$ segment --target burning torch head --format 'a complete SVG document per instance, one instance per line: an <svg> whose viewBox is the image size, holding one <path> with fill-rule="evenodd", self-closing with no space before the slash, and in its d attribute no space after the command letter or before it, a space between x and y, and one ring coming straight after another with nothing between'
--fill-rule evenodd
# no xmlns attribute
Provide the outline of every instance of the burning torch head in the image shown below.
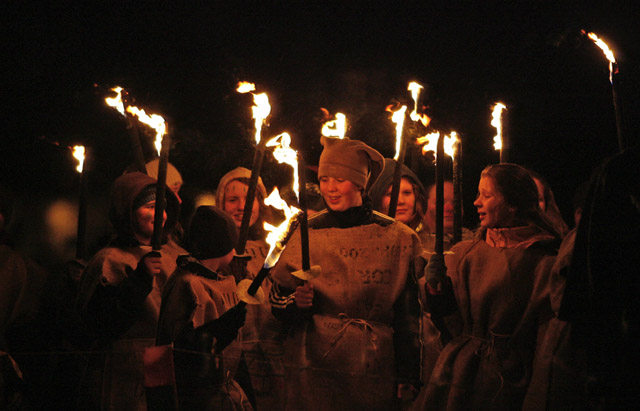
<svg viewBox="0 0 640 411"><path fill-rule="evenodd" d="M328 138L323 136L320 141L324 147L319 160L318 177L330 177L346 179L358 186L363 188L365 193L368 193L370 188L378 178L382 171L384 166L384 158L379 152L360 141L350 139L346 137L344 139Z"/></svg>
<svg viewBox="0 0 640 411"><path fill-rule="evenodd" d="M223 257L232 251L238 239L238 234L236 226L234 222L228 214L214 206L201 206L196 211L191 221L187 235L187 239L188 251L196 258L200 260Z"/></svg>

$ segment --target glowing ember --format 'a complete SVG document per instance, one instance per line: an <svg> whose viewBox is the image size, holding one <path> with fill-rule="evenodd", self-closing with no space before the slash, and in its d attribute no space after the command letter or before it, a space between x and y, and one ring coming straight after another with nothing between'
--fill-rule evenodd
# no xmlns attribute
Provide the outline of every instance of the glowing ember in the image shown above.
<svg viewBox="0 0 640 411"><path fill-rule="evenodd" d="M86 147L77 145L73 147L73 157L77 159L78 161L78 165L75 169L80 173L84 172L83 171L83 166L85 158L85 148Z"/></svg>
<svg viewBox="0 0 640 411"><path fill-rule="evenodd" d="M418 104L418 100L420 92L423 87L419 84L415 82L411 82L408 86L408 90L411 91L412 97L414 101L414 108L410 115L411 120L417 122L421 122L425 127L429 125L430 119L426 114L418 114L417 110Z"/></svg>
<svg viewBox="0 0 640 411"><path fill-rule="evenodd" d="M255 91L255 84L243 81L238 83L237 88L237 92L242 93L246 93L248 92Z"/></svg>
<svg viewBox="0 0 640 411"><path fill-rule="evenodd" d="M122 94L123 88L121 87L116 87L111 90L117 93L116 97L110 98L105 98L105 102L110 106L115 108L124 116L126 116L125 111L124 104L122 100Z"/></svg>
<svg viewBox="0 0 640 411"><path fill-rule="evenodd" d="M285 163L290 165L293 169L293 177L294 175L293 188L299 200L299 194L298 161L297 152L290 147L291 139L290 135L287 133L283 133L273 138L266 143L266 147L275 147L273 153L275 159L280 163Z"/></svg>
<svg viewBox="0 0 640 411"><path fill-rule="evenodd" d="M605 42L601 39L595 34L595 33L591 32L586 35L603 51L605 56L609 62L610 77L610 81L613 85L613 64L617 64L613 53ZM585 33L584 30L581 32Z"/></svg>
<svg viewBox="0 0 640 411"><path fill-rule="evenodd" d="M166 132L166 125L165 121L162 116L155 114L147 115L144 109L140 109L134 106L127 106L126 111L137 117L139 121L153 128L156 132L156 138L154 144L159 156L160 155L162 144L162 139Z"/></svg>
<svg viewBox="0 0 640 411"><path fill-rule="evenodd" d="M265 204L284 211L285 215L285 220L277 227L265 222L264 224L264 228L268 233L266 241L270 246L268 255L264 263L264 267L269 268L273 267L277 262L284 248L282 242L286 237L288 233L290 224L292 220L300 211L297 207L289 206L280 196L277 186L268 197L264 201Z"/></svg>
<svg viewBox="0 0 640 411"><path fill-rule="evenodd" d="M501 103L496 103L493 108L491 125L496 128L497 133L494 137L494 146L495 150L502 150L502 110L506 109L505 105Z"/></svg>
<svg viewBox="0 0 640 411"><path fill-rule="evenodd" d="M395 160L398 160L400 153L402 138L403 128L407 106L402 106L398 111L394 111L391 118L392 122L396 124L396 153L394 157Z"/></svg>
<svg viewBox="0 0 640 411"><path fill-rule="evenodd" d="M417 138L417 144L422 145L422 151L423 155L429 152L434 152L434 158L436 157L437 149L437 143L440 136L440 132L436 131L428 134L426 136ZM455 153L455 145L458 140L458 136L456 132L452 131L450 135L444 135L443 147L445 154L454 159Z"/></svg>
<svg viewBox="0 0 640 411"><path fill-rule="evenodd" d="M321 132L323 136L328 137L332 137L342 139L344 139L346 132L347 124L346 120L346 116L342 113L337 112L335 116L335 120L327 121L323 126Z"/></svg>

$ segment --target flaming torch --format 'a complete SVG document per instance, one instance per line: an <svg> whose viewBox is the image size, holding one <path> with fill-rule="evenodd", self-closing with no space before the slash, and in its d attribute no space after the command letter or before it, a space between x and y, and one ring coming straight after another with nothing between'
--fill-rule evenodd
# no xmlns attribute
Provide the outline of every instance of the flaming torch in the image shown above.
<svg viewBox="0 0 640 411"><path fill-rule="evenodd" d="M84 260L86 253L86 208L87 186L87 181L84 170L85 154L85 147L80 145L73 146L72 156L78 160L78 164L76 169L80 175L79 195L78 212L76 255L76 259L80 260Z"/></svg>
<svg viewBox="0 0 640 411"><path fill-rule="evenodd" d="M147 173L146 172L145 162L139 137L137 124L133 120L132 118L125 109L125 105L128 105L128 93L121 87L116 87L111 90L116 92L116 97L110 98L105 98L107 105L113 107L125 117L127 124L127 128L132 146L134 157L134 163L139 172Z"/></svg>
<svg viewBox="0 0 640 411"><path fill-rule="evenodd" d="M323 136L328 137L332 137L340 139L344 139L346 133L347 125L346 116L342 113L338 112L335 116L335 120L331 120L324 123L321 132ZM322 108L323 112L328 116L328 111Z"/></svg>
<svg viewBox="0 0 640 411"><path fill-rule="evenodd" d="M451 132L451 136L455 139L453 158L453 177L454 199L454 220L453 243L455 244L461 241L462 237L462 206L463 194L462 187L462 143L455 132Z"/></svg>
<svg viewBox="0 0 640 411"><path fill-rule="evenodd" d="M388 213L389 217L394 218L396 212L399 193L402 167L406 151L403 136L403 132L405 117L407 106L403 106L399 109L391 112L393 113L391 118L392 122L396 124L396 153L394 157L396 161L392 183L392 188ZM386 110L391 111L390 106Z"/></svg>
<svg viewBox="0 0 640 411"><path fill-rule="evenodd" d="M294 175L293 189L298 199L301 210L299 219L301 236L301 244L302 264L303 270L310 270L308 222L305 187L306 188L304 169L304 164L301 157L297 152L290 147L291 138L288 133L283 133L267 142L267 147L275 146L273 154L276 159L279 163L288 163L293 169L293 177Z"/></svg>
<svg viewBox="0 0 640 411"><path fill-rule="evenodd" d="M619 150L622 151L627 146L623 129L624 122L623 120L621 99L616 86L619 86L619 71L618 64L613 53L605 42L592 32L587 33L582 29L582 33L587 35L603 52L609 63L609 78L612 88L612 92L618 139Z"/></svg>
<svg viewBox="0 0 640 411"><path fill-rule="evenodd" d="M508 142L503 133L502 111L506 109L505 105L499 102L494 105L492 112L492 116L491 125L496 128L497 135L493 137L494 143L494 149L499 150L500 156L500 163L503 163L507 161Z"/></svg>
<svg viewBox="0 0 640 411"><path fill-rule="evenodd" d="M260 271L253 280L246 279L239 281L237 291L241 301L237 304L242 306L249 304L260 304L264 302L266 298L260 287L261 284L278 261L288 241L295 230L296 225L294 217L298 215L300 210L295 207L289 205L280 197L278 189L274 188L272 192L264 201L265 204L284 211L285 215L285 220L277 227L265 222L264 227L268 233L266 241L270 246L268 254Z"/></svg>
<svg viewBox="0 0 640 411"><path fill-rule="evenodd" d="M244 254L246 242L248 238L249 226L255 194L264 156L266 140L261 138L261 132L263 124L270 113L271 107L266 93L257 94L253 94L254 105L252 111L255 127L255 138L257 146L253 161L246 200L240 229L238 242L236 246L236 253L240 255ZM240 93L247 93L255 90L255 85L247 82L239 82L236 90Z"/></svg>
<svg viewBox="0 0 640 411"><path fill-rule="evenodd" d="M155 146L159 156L158 175L156 189L156 201L154 215L154 228L151 243L153 250L160 250L162 239L163 216L166 206L166 181L167 167L171 141L168 131L168 127L163 117L159 115L155 114L148 115L144 110L133 106L128 106L127 111L138 118L139 121L153 128L156 132Z"/></svg>
<svg viewBox="0 0 640 411"><path fill-rule="evenodd" d="M456 132L452 131L450 136L440 134L440 132L434 132L417 139L417 144L424 144L422 149L423 155L431 151L435 151L436 171L436 241L435 250L437 254L443 254L444 250L444 155L446 154L455 159L455 152L454 148L458 140Z"/></svg>

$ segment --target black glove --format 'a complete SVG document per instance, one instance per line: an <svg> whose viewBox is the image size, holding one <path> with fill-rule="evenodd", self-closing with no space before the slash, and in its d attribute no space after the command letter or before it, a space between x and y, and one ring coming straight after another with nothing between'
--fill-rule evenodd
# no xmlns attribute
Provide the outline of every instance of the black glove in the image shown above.
<svg viewBox="0 0 640 411"><path fill-rule="evenodd" d="M195 329L196 339L198 347L201 351L210 351L214 337L215 339L215 352L219 353L231 343L237 336L238 330L244 325L247 311L245 305L236 305L227 311L218 318L214 320L210 321Z"/></svg>
<svg viewBox="0 0 640 411"><path fill-rule="evenodd" d="M435 253L431 256L427 265L424 271L426 283L433 289L438 289L439 284L443 281L446 275L446 268L444 259L444 255Z"/></svg>

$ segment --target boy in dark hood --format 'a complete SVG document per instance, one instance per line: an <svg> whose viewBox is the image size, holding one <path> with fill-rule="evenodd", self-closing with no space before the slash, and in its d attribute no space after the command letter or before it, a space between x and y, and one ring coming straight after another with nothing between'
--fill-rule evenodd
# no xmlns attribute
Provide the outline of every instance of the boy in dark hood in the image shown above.
<svg viewBox="0 0 640 411"><path fill-rule="evenodd" d="M88 263L81 277L77 304L83 318L94 334L94 347L103 350L113 347L113 352L106 353L95 369L100 370L105 363L111 367L95 374L102 374L103 382L98 379L92 380L89 374L87 380L97 391L83 390L89 396L95 394L102 404L90 404L103 408L129 409L133 406L145 406L144 392L142 388L142 349L154 343L160 307L162 289L169 277L175 271L177 255L187 253L167 236L176 223L180 204L171 190L166 190L166 213L163 231L163 243L160 251L151 251L150 243L153 232L156 180L140 172L123 174L113 183L109 214L110 220L118 235L109 246L99 251ZM106 393L100 394L103 388L109 389Z"/></svg>

